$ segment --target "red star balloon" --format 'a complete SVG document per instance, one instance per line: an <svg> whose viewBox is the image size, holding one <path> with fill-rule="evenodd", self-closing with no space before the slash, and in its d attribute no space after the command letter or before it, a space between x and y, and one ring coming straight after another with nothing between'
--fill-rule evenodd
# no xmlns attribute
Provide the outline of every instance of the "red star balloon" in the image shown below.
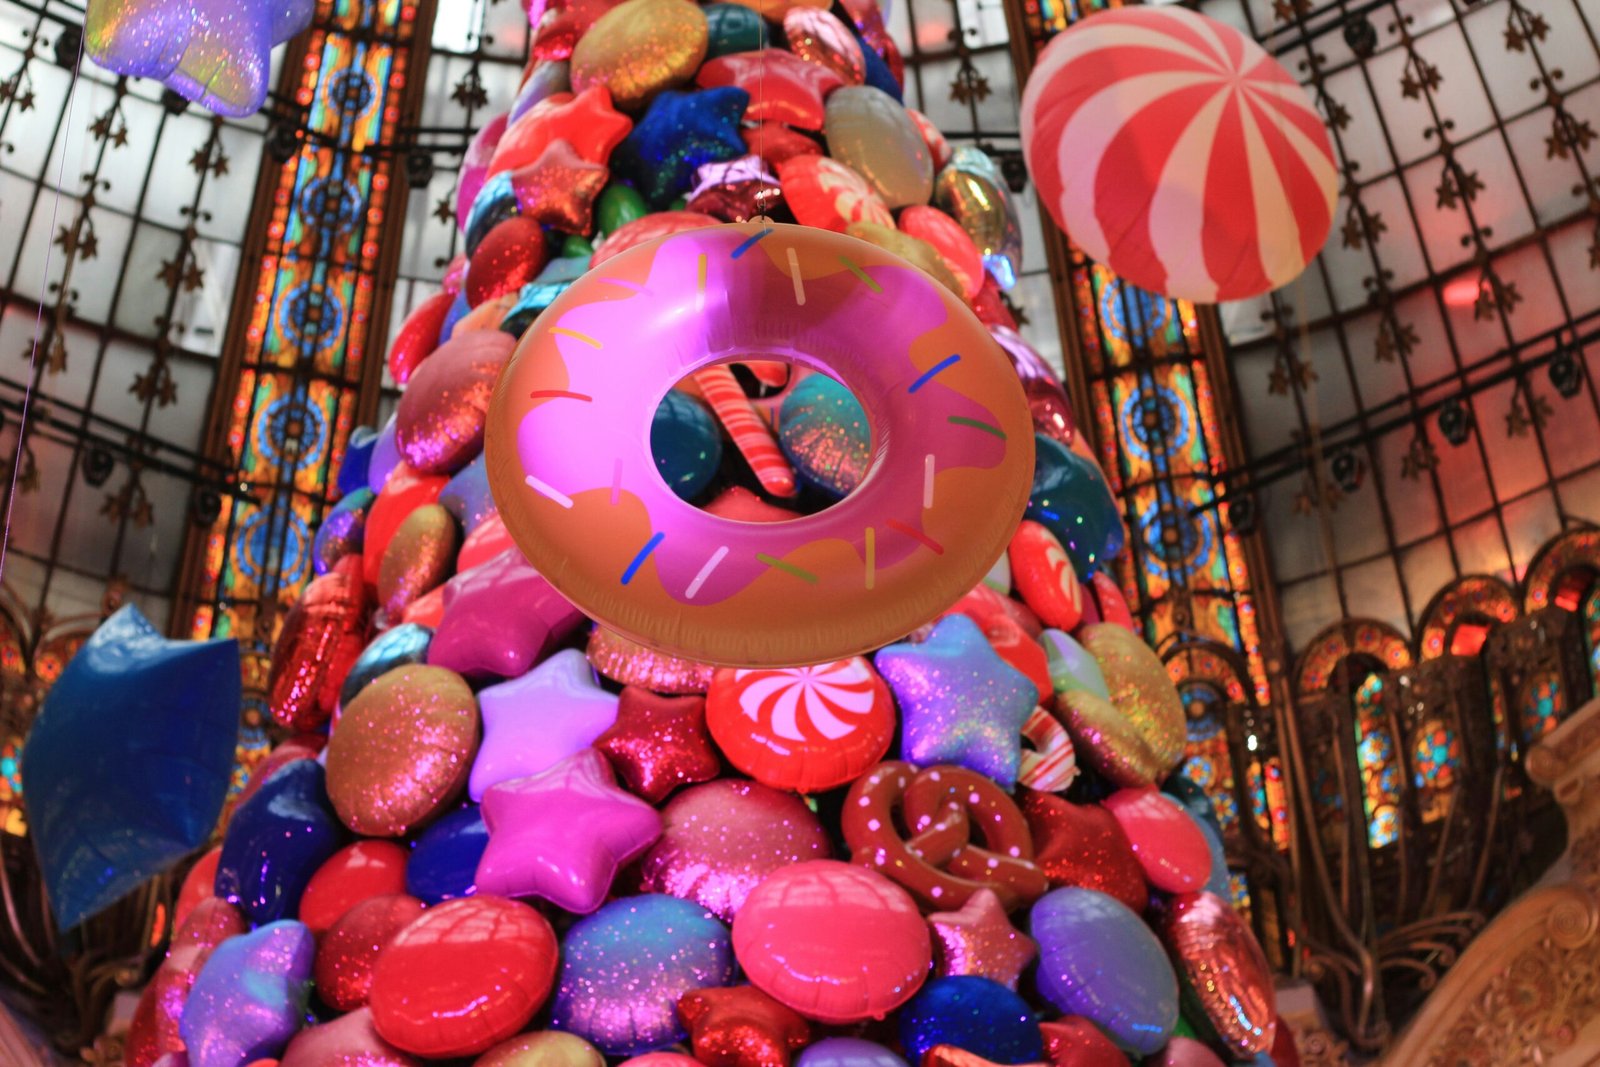
<svg viewBox="0 0 1600 1067"><path fill-rule="evenodd" d="M1053 886L1076 886L1106 893L1136 912L1142 912L1148 903L1148 890L1142 869L1124 831L1110 812L1096 804L1077 805L1048 793L1026 792L1021 805L1035 843L1035 860Z"/></svg>
<svg viewBox="0 0 1600 1067"><path fill-rule="evenodd" d="M496 148L488 170L489 177L506 170L513 170L534 163L554 140L567 140L583 160L602 165L633 128L632 120L613 109L610 92L603 86L594 86L575 96L568 93L555 94L533 107L509 127Z"/></svg>
<svg viewBox="0 0 1600 1067"><path fill-rule="evenodd" d="M705 699L698 696L664 696L630 685L621 694L615 724L593 744L608 757L631 791L654 804L660 802L677 786L712 780L719 772L722 766L709 740L705 718Z"/></svg>
<svg viewBox="0 0 1600 1067"><path fill-rule="evenodd" d="M787 1067L793 1052L805 1046L811 1030L804 1017L752 986L712 988L689 992L679 999L678 1012L690 1032L695 1059L710 1067Z"/></svg>
<svg viewBox="0 0 1600 1067"><path fill-rule="evenodd" d="M941 976L979 976L991 979L1015 990L1022 972L1037 954L1037 944L1012 926L998 895L990 889L979 889L958 911L933 913L927 917L938 951L937 974Z"/></svg>
<svg viewBox="0 0 1600 1067"><path fill-rule="evenodd" d="M1042 1023L1040 1027L1047 1058L1054 1067L1129 1067L1129 1061L1110 1039L1089 1020L1079 1016L1066 1016L1054 1021Z"/></svg>
<svg viewBox="0 0 1600 1067"><path fill-rule="evenodd" d="M821 130L825 115L824 98L843 84L842 78L826 67L808 62L788 52L770 48L721 56L706 63L696 75L696 83L705 88L736 86L749 93L750 102L744 116L747 121L773 120L804 129Z"/></svg>
<svg viewBox="0 0 1600 1067"><path fill-rule="evenodd" d="M586 234L594 227L592 222L594 201L608 182L610 173L606 166L584 160L567 140L558 139L549 143L535 162L512 172L511 182L522 216L570 234Z"/></svg>

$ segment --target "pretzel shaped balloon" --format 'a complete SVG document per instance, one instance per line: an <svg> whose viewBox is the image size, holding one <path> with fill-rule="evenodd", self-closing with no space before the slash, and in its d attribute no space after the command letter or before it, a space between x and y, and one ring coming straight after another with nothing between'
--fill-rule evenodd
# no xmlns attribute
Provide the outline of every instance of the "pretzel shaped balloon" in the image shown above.
<svg viewBox="0 0 1600 1067"><path fill-rule="evenodd" d="M1047 879L1034 862L1033 841L1026 821L1011 797L989 778L960 766L942 765L919 770L909 763L888 760L851 786L841 823L854 862L875 869L905 887L926 910L949 911L960 907L981 888L994 890L1008 911L1032 902L1048 890Z"/></svg>

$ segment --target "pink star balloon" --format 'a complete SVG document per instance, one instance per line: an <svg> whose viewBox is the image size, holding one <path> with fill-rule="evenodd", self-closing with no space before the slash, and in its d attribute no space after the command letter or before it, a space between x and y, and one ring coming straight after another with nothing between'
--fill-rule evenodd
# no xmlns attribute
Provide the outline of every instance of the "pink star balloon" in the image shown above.
<svg viewBox="0 0 1600 1067"><path fill-rule="evenodd" d="M469 777L469 796L477 802L496 784L545 771L571 755L588 748L617 721L618 697L600 689L582 652L570 649L560 652L524 676L486 689L478 697L485 732Z"/></svg>
<svg viewBox="0 0 1600 1067"><path fill-rule="evenodd" d="M491 837L476 870L478 892L509 897L538 896L567 911L584 915L600 907L619 869L644 852L661 834L661 818L654 808L618 787L608 762L596 749L585 748L542 773L498 784L486 792L481 810Z"/></svg>
<svg viewBox="0 0 1600 1067"><path fill-rule="evenodd" d="M429 664L448 668L472 680L523 675L546 653L583 623L583 616L534 569L513 546L485 562L453 577L444 587L444 613L428 651Z"/></svg>
<svg viewBox="0 0 1600 1067"><path fill-rule="evenodd" d="M308 26L313 13L313 0L88 0L85 24L85 50L99 65L121 74L159 79L176 92L223 116L242 118L256 113L264 102L268 88L271 50Z"/></svg>

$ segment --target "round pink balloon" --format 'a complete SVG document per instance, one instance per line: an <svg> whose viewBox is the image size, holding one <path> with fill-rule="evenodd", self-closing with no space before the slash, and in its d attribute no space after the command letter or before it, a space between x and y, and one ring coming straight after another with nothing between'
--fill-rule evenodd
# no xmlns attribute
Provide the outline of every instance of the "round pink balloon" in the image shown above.
<svg viewBox="0 0 1600 1067"><path fill-rule="evenodd" d="M798 862L827 858L832 854L828 836L816 815L797 796L750 781L723 779L688 788L668 802L662 812L663 834L640 863L642 891L665 893L698 903L725 921L732 921L756 886L775 871Z"/></svg>
<svg viewBox="0 0 1600 1067"><path fill-rule="evenodd" d="M1159 1054L1145 1060L1145 1067L1226 1067L1225 1062L1214 1053L1208 1046L1194 1039L1182 1036L1173 1036Z"/></svg>
<svg viewBox="0 0 1600 1067"><path fill-rule="evenodd" d="M927 978L932 959L929 930L909 893L876 871L832 860L817 860L786 867L769 876L750 894L732 925L732 940L737 960L755 986L797 1012L826 1023L846 1023L884 1016L911 998Z"/></svg>
<svg viewBox="0 0 1600 1067"><path fill-rule="evenodd" d="M1114 816L1129 840L1147 880L1155 887L1173 893L1195 892L1203 888L1210 874L1211 854L1203 833L1176 801L1152 787L1119 790L1101 802Z"/></svg>

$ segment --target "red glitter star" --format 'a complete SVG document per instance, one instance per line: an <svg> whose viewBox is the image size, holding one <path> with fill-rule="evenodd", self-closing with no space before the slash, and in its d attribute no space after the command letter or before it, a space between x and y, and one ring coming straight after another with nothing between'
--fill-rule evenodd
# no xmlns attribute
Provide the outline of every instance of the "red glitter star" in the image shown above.
<svg viewBox="0 0 1600 1067"><path fill-rule="evenodd" d="M809 1024L800 1015L751 985L731 988L708 988L687 993L678 1001L678 1013L690 1031L695 1058L709 1067L787 1067L793 1052L805 1046L810 1038Z"/></svg>
<svg viewBox="0 0 1600 1067"><path fill-rule="evenodd" d="M941 976L975 975L989 978L1015 990L1022 972L1037 954L1035 942L1012 927L997 894L990 889L982 889L972 895L958 911L935 913L927 917L938 947L939 959L937 973Z"/></svg>
<svg viewBox="0 0 1600 1067"><path fill-rule="evenodd" d="M657 804L678 786L712 780L722 768L706 728L705 698L697 696L668 697L629 685L621 693L617 717L613 726L595 742L595 747L605 753L634 794Z"/></svg>

